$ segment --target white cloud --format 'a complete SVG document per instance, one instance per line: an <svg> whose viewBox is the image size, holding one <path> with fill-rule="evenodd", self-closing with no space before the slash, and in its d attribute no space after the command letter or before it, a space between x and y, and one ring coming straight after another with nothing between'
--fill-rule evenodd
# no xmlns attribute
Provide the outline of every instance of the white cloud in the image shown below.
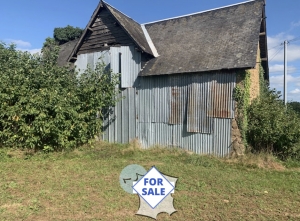
<svg viewBox="0 0 300 221"><path fill-rule="evenodd" d="M300 25L300 21L296 22L292 22L291 25L292 28L299 27Z"/></svg>
<svg viewBox="0 0 300 221"><path fill-rule="evenodd" d="M281 33L275 36L267 36L268 44L269 52L268 50L269 57L269 61L274 61L278 62L281 61L281 63L284 59L283 45L280 45L286 40L291 40L295 38L295 36L286 34L285 33ZM288 61L293 61L300 60L300 45L294 44L289 44L287 48L287 55Z"/></svg>
<svg viewBox="0 0 300 221"><path fill-rule="evenodd" d="M41 49L23 49L17 48L17 50L23 51L27 51L32 54L41 53Z"/></svg>
<svg viewBox="0 0 300 221"><path fill-rule="evenodd" d="M281 91L283 91L283 79L284 81L283 75L278 75L274 76L271 76L270 79L270 87L272 88L276 88L276 90ZM297 76L287 75L287 84L288 90L293 90L300 86L300 76ZM300 97L299 98L300 100Z"/></svg>
<svg viewBox="0 0 300 221"><path fill-rule="evenodd" d="M8 44L12 44L12 43L16 45L16 49L22 51L27 51L32 54L41 53L41 49L31 49L32 46L30 42L28 42L21 40L9 39L5 39L5 42Z"/></svg>
<svg viewBox="0 0 300 221"><path fill-rule="evenodd" d="M284 70L284 65L280 64L273 64L275 65L271 65L269 68L270 74L279 74L277 73L282 74ZM296 67L292 66L288 66L287 70L289 74L290 73L294 73L297 70Z"/></svg>
<svg viewBox="0 0 300 221"><path fill-rule="evenodd" d="M296 101L300 102L300 89L298 88L296 88L300 86L300 76L296 76L288 75L287 78L287 91L288 89L287 97L288 101ZM270 79L270 88L275 88L276 90L281 92L282 99L283 97L283 75L278 75L274 76L271 76Z"/></svg>
<svg viewBox="0 0 300 221"><path fill-rule="evenodd" d="M17 47L22 48L30 48L31 46L32 45L28 42L21 40L9 39L4 40L9 44L16 44Z"/></svg>
<svg viewBox="0 0 300 221"><path fill-rule="evenodd" d="M285 33L281 32L283 33L280 33L274 36L267 36L268 46L269 49L273 47L277 46L284 42L284 40L290 40L296 37L292 35L289 35Z"/></svg>
<svg viewBox="0 0 300 221"><path fill-rule="evenodd" d="M292 94L300 94L300 89L297 88L291 91L289 92Z"/></svg>

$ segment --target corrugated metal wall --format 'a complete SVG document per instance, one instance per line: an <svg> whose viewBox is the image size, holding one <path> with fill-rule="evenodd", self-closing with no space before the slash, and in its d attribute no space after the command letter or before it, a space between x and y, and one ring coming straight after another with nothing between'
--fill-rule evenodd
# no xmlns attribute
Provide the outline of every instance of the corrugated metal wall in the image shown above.
<svg viewBox="0 0 300 221"><path fill-rule="evenodd" d="M136 136L141 142L144 147L148 147L159 144L166 146L176 146L201 154L214 154L224 156L228 154L230 150L231 140L231 119L234 115L234 102L232 96L233 90L235 86L235 74L230 73L201 74L171 75L147 77L143 77L139 78L139 84L137 88L136 98L137 130ZM218 113L225 113L227 115L219 117ZM215 95L217 93L224 97L219 97ZM217 114L211 117L210 113ZM223 98L228 95L230 98ZM214 90L211 88L214 84Z"/></svg>
<svg viewBox="0 0 300 221"><path fill-rule="evenodd" d="M121 72L121 88L130 88L134 87L135 82L139 73L141 69L141 53L135 50L134 46L123 46L119 47L111 47L110 51L111 55L111 68L114 73L119 73L120 70ZM120 64L121 61L121 66Z"/></svg>
<svg viewBox="0 0 300 221"><path fill-rule="evenodd" d="M110 114L104 120L104 126L103 139L112 142L127 143L132 139L136 138L136 123L135 92L135 88L130 88L123 90L119 96L124 98L119 102L117 103L116 107L110 107Z"/></svg>
<svg viewBox="0 0 300 221"><path fill-rule="evenodd" d="M119 96L124 98L115 106L109 109L110 114L104 119L104 128L103 139L112 142L126 143L135 138L139 139L144 148L155 145L174 146L180 147L201 154L213 154L224 156L228 154L230 150L231 140L231 120L234 116L234 102L232 97L236 79L235 73L206 73L156 76L146 77L137 77L141 67L141 55L132 47L123 47L113 47L108 51L79 55L76 63L77 67L83 69L89 63L95 64L97 56L102 56L109 67L117 74L121 68L121 92ZM91 64L91 68L95 67Z"/></svg>
<svg viewBox="0 0 300 221"><path fill-rule="evenodd" d="M81 54L77 56L77 59L75 63L76 67L76 69L79 73L80 74L84 72L86 69L88 64L89 66L90 64L91 69L95 69L97 62L101 62L102 61L107 65L106 68L108 69L112 68L110 66L110 51L108 50L104 51L86 54Z"/></svg>

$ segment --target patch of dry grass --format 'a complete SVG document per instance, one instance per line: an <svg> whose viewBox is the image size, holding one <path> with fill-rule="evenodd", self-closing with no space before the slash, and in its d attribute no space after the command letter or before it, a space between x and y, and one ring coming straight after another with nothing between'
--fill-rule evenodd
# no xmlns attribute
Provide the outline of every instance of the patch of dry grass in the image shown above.
<svg viewBox="0 0 300 221"><path fill-rule="evenodd" d="M268 153L261 153L255 154L251 153L247 153L247 154L233 158L225 159L225 162L229 163L233 163L240 164L246 166L251 166L260 168L264 169L268 169L277 170L281 171L285 169L283 163L276 159L276 157Z"/></svg>

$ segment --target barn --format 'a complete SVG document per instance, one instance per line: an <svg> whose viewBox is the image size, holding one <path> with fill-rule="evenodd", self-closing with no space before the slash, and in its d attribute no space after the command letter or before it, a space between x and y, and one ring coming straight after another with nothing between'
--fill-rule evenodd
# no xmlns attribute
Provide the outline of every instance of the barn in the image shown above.
<svg viewBox="0 0 300 221"><path fill-rule="evenodd" d="M265 0L253 0L206 11L152 22L144 24L140 24L104 1L100 1L82 35L79 39L65 44L61 48L58 64L63 65L68 62L74 63L78 69L83 70L89 65L93 68L100 57L113 72L122 74L119 84L121 101L106 114L103 120L103 139L112 142L127 143L134 139L138 140L144 148L156 145L171 146L178 147L201 154L213 154L221 156L227 156L232 149L232 143L240 136L237 132L236 115L236 106L233 96L234 90L239 80L238 73L247 70L250 75L250 99L256 98L259 93L259 73L260 63L264 70L264 79L269 80L266 29Z"/></svg>

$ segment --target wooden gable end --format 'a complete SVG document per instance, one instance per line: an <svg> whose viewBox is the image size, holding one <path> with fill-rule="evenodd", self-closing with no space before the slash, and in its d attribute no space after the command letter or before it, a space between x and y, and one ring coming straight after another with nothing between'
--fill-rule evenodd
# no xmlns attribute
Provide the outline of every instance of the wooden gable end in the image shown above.
<svg viewBox="0 0 300 221"><path fill-rule="evenodd" d="M133 45L134 43L133 41L120 25L117 21L106 8L102 7L99 12L92 24L89 28L79 49L77 54L91 53L93 52L106 50L113 46L124 46Z"/></svg>

